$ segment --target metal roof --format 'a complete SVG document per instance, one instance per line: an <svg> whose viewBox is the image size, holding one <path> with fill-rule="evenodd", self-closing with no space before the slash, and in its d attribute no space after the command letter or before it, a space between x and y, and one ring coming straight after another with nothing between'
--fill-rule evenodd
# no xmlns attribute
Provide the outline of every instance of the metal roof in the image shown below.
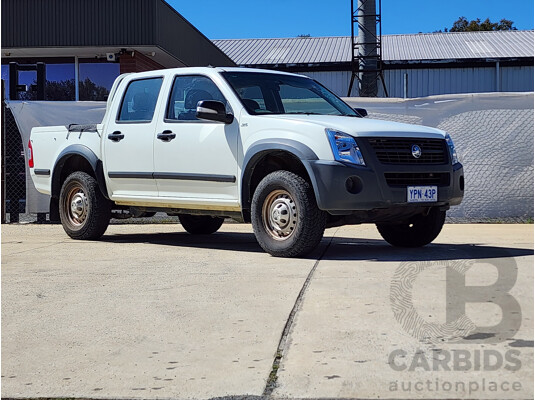
<svg viewBox="0 0 535 400"><path fill-rule="evenodd" d="M387 62L405 61L483 59L488 58L517 58L534 57L534 30L528 31L495 31L485 32L439 33L383 35L382 39L383 53L383 60ZM297 37L293 38L213 40L216 45L239 65L307 64L326 63L346 63L351 61L351 37Z"/></svg>
<svg viewBox="0 0 535 400"><path fill-rule="evenodd" d="M163 0L23 0L1 0L1 49L44 49L112 47L124 48L157 47L185 65L194 66L212 65L229 66L235 65L225 54L181 15Z"/></svg>

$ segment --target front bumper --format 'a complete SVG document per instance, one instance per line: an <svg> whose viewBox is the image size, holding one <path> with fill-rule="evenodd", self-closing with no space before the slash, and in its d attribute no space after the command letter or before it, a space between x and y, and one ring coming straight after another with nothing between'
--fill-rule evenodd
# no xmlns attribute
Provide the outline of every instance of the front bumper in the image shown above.
<svg viewBox="0 0 535 400"><path fill-rule="evenodd" d="M365 211L403 207L428 207L457 205L461 203L464 193L464 181L463 166L459 163L452 165L448 164L440 165L389 165L377 164L364 167L333 161L314 160L304 162L312 181L319 208L328 212L333 215L348 215L355 211ZM449 174L449 182L438 185L438 201L431 203L407 203L407 185L389 185L385 177L386 173L414 173ZM421 183L417 185L429 185L429 183Z"/></svg>

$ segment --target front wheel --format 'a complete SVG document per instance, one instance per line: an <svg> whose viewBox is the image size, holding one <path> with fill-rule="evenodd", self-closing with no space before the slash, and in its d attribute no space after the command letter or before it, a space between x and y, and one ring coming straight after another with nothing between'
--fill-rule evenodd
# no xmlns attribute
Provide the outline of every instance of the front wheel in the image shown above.
<svg viewBox="0 0 535 400"><path fill-rule="evenodd" d="M420 215L414 216L405 222L400 224L376 224L377 228L382 237L390 244L397 247L419 247L424 246L432 242L440 233L445 221L446 212L435 208L430 211L428 215Z"/></svg>
<svg viewBox="0 0 535 400"><path fill-rule="evenodd" d="M253 194L251 214L253 228L257 241L264 250L273 256L284 257L293 257L304 256L316 248L323 236L326 224L326 213L318 208L312 187L305 179L289 171L276 171L266 176L260 183Z"/></svg>
<svg viewBox="0 0 535 400"><path fill-rule="evenodd" d="M200 216L185 214L180 214L179 217L180 222L184 229L189 233L195 235L203 235L215 233L221 226L224 222L224 218L218 217L204 216Z"/></svg>
<svg viewBox="0 0 535 400"><path fill-rule="evenodd" d="M111 208L110 203L102 194L95 179L87 173L78 171L71 174L67 177L63 184L60 193L59 204L60 220L65 231L72 239L89 240L94 240L100 238L104 233L108 227L111 216Z"/></svg>

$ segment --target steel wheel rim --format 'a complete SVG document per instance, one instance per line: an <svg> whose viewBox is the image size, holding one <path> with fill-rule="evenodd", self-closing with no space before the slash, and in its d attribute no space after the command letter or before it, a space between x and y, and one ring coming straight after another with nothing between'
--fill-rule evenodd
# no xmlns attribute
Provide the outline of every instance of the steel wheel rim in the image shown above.
<svg viewBox="0 0 535 400"><path fill-rule="evenodd" d="M67 216L70 223L75 226L78 227L82 226L86 221L89 210L89 206L87 196L82 186L78 184L74 184L73 186L69 188L67 195L65 198L64 208L66 211Z"/></svg>
<svg viewBox="0 0 535 400"><path fill-rule="evenodd" d="M286 240L295 232L298 219L298 210L294 200L290 194L285 190L279 189L271 192L266 198L263 204L262 211L262 218L265 230L273 239L281 241Z"/></svg>

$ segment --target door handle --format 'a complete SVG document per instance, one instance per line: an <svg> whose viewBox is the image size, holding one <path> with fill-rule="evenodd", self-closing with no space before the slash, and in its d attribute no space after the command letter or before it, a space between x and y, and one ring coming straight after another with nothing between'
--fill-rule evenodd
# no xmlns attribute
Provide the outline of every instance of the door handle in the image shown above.
<svg viewBox="0 0 535 400"><path fill-rule="evenodd" d="M168 142L176 138L176 134L175 134L170 130L164 130L162 133L158 134L157 133L157 138L165 142Z"/></svg>
<svg viewBox="0 0 535 400"><path fill-rule="evenodd" d="M108 139L115 142L119 142L120 140L124 139L124 134L123 134L119 131L112 132L114 133L108 135Z"/></svg>

